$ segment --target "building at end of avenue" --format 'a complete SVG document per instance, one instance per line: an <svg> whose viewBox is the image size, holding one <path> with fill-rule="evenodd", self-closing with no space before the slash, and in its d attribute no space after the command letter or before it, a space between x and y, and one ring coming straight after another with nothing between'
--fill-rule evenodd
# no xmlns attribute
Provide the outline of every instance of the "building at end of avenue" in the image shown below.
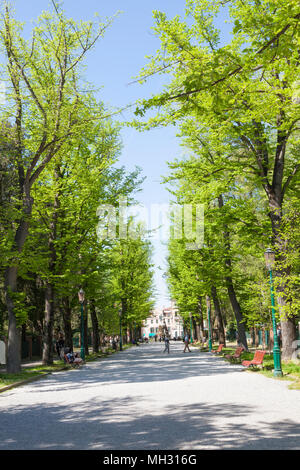
<svg viewBox="0 0 300 470"><path fill-rule="evenodd" d="M167 330L170 338L174 338L183 337L184 334L183 321L181 317L178 312L178 309L174 301L171 301L171 306L167 307L159 308L153 310L151 314L144 322L141 331L143 337L150 338L155 336L159 337L165 335Z"/></svg>

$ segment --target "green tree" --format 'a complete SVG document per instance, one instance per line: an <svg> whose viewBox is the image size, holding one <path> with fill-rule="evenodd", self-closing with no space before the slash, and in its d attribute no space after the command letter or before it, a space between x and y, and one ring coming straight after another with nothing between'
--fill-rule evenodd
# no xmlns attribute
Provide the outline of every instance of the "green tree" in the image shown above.
<svg viewBox="0 0 300 470"><path fill-rule="evenodd" d="M14 206L17 212L7 245L12 247L7 256L5 278L6 302L9 321L7 370L12 373L17 372L20 368L19 322L17 316L14 298L16 293L19 261L28 233L33 205L32 188L39 180L44 170L52 159L62 154L73 139L86 132L86 128L94 122L105 118L104 108L96 103L91 92L81 93L80 66L85 56L103 34L108 24L95 25L91 22L76 22L65 17L55 4L55 13L44 12L40 17L37 26L33 29L32 40L28 42L21 35L21 24L14 19L6 5L0 28L0 41L6 55L6 62L2 69L8 84L7 105L2 112L2 122L13 122L12 135L14 144L13 159L13 167L18 179L18 197Z"/></svg>
<svg viewBox="0 0 300 470"><path fill-rule="evenodd" d="M286 246L281 235L285 199L294 189L299 168L298 148L298 55L297 42L300 16L298 2L282 0L251 1L231 0L224 4L233 22L232 39L229 44L220 45L220 33L214 24L215 17L224 6L222 1L212 2L197 0L187 0L186 21L180 21L179 17L169 20L161 12L154 12L156 23L154 30L161 40L161 48L140 76L141 81L156 72L172 74L171 82L162 93L147 100L142 101L136 111L137 116L143 117L148 109L157 107L162 111L155 117L150 119L144 124L136 121L135 125L146 129L154 125L179 123L184 133L187 125L193 128L195 139L219 157L213 163L213 173L234 179L244 176L258 189L263 191L271 225L272 242L277 254L278 263L283 267L287 258ZM287 287L284 281L288 273L283 268L276 269L277 285L277 297L283 337L283 358L289 359L293 351L293 342L296 338L295 317L287 312Z"/></svg>
<svg viewBox="0 0 300 470"><path fill-rule="evenodd" d="M112 270L110 281L112 293L118 308L121 309L122 324L124 328L128 328L132 340L134 327L142 327L142 321L148 317L150 311L153 307L153 275L151 259L152 251L150 242L143 238L143 231L140 231L140 225L135 225L136 234L132 238L132 227L131 234L128 238L118 240L113 247L110 255Z"/></svg>

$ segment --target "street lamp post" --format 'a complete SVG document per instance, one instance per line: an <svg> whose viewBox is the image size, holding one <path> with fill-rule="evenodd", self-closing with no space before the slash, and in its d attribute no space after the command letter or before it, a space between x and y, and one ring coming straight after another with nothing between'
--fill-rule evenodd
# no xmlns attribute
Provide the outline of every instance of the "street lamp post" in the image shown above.
<svg viewBox="0 0 300 470"><path fill-rule="evenodd" d="M191 313L189 314L190 318L190 341L192 345L193 342L193 337L192 333L193 329L192 320L192 315Z"/></svg>
<svg viewBox="0 0 300 470"><path fill-rule="evenodd" d="M119 319L120 335L120 351L122 351L122 308L119 308Z"/></svg>
<svg viewBox="0 0 300 470"><path fill-rule="evenodd" d="M207 311L208 324L208 328L209 342L208 340L209 346L209 352L213 351L212 350L212 346L211 329L211 317L210 319L211 311L211 302L209 296L206 297Z"/></svg>
<svg viewBox="0 0 300 470"><path fill-rule="evenodd" d="M85 360L85 354L84 335L84 310L83 308L85 299L85 295L83 289L81 288L78 293L79 303L80 301L81 307L81 355L80 353L82 360Z"/></svg>
<svg viewBox="0 0 300 470"><path fill-rule="evenodd" d="M272 271L275 261L275 254L270 247L265 252L265 256L266 266L269 272L270 280L271 300L272 310L272 314L273 334L274 338L273 355L274 367L273 376L281 376L283 375L281 367L281 357L279 344L278 340L277 331L275 311L275 304L274 291Z"/></svg>

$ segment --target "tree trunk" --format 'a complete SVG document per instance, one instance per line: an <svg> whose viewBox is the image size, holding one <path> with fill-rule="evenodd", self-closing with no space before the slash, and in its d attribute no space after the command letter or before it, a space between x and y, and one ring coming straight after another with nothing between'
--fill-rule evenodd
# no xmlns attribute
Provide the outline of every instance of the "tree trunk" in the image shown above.
<svg viewBox="0 0 300 470"><path fill-rule="evenodd" d="M20 329L17 325L17 320L15 315L14 304L13 300L12 295L16 291L17 271L18 267L11 267L13 266L7 268L5 277L6 289L6 302L8 314L8 333L7 356L7 372L13 374L18 373L21 369L21 338Z"/></svg>
<svg viewBox="0 0 300 470"><path fill-rule="evenodd" d="M45 317L44 324L43 347L43 363L48 365L53 364L53 337L54 315L54 288L52 279L55 274L57 257L55 245L55 242L57 238L57 227L58 213L60 205L59 200L60 191L57 191L54 197L52 217L49 226L49 238L48 242L49 252L49 276L46 283L45 300ZM57 167L55 171L55 175L56 181L59 177L59 167Z"/></svg>
<svg viewBox="0 0 300 470"><path fill-rule="evenodd" d="M64 333L65 347L69 347L72 352L73 350L73 339L71 321L72 315L72 311L69 298L64 298L62 301L63 319L64 329Z"/></svg>
<svg viewBox="0 0 300 470"><path fill-rule="evenodd" d="M277 258L281 265L281 269L275 270L274 275L277 286L275 285L277 296L277 301L282 333L282 359L287 360L291 359L294 349L293 344L297 339L297 334L295 324L295 317L288 315L286 311L287 301L287 295L284 293L288 290L285 279L289 275L290 269L287 263L286 256L287 249L285 241L282 237L281 233L282 227L282 208L284 193L282 182L283 182L284 159L286 147L286 140L284 135L284 131L278 131L278 138L274 166L273 179L271 187L267 182L264 186L268 199L270 211L269 212L272 228L272 244L277 254Z"/></svg>
<svg viewBox="0 0 300 470"><path fill-rule="evenodd" d="M225 347L226 345L226 341L224 327L222 315L216 288L215 286L212 286L211 291L211 295L213 300L215 311L218 326L218 330L219 344L224 344Z"/></svg>
<svg viewBox="0 0 300 470"><path fill-rule="evenodd" d="M262 328L262 347L264 351L266 348L265 334L265 330L266 332L264 325Z"/></svg>
<svg viewBox="0 0 300 470"><path fill-rule="evenodd" d="M102 326L100 324L100 335L99 333L100 340L100 344L101 352L104 352L105 350L105 344L104 342L105 334Z"/></svg>
<svg viewBox="0 0 300 470"><path fill-rule="evenodd" d="M85 351L85 355L89 355L89 351L88 336L88 316L87 312L88 308L86 303L85 301L84 310L84 341Z"/></svg>
<svg viewBox="0 0 300 470"><path fill-rule="evenodd" d="M44 365L49 365L53 364L53 336L54 314L54 298L53 287L51 283L47 281L45 292L45 314L43 332L43 347L42 360Z"/></svg>
<svg viewBox="0 0 300 470"><path fill-rule="evenodd" d="M199 320L199 324L200 340L202 343L202 345L205 341L206 340L204 332L203 314L202 303L202 297L199 297L198 300L198 306Z"/></svg>
<svg viewBox="0 0 300 470"><path fill-rule="evenodd" d="M271 327L269 330L269 351L270 355L272 350L273 350L274 344L274 335L273 330Z"/></svg>
<svg viewBox="0 0 300 470"><path fill-rule="evenodd" d="M232 269L230 255L229 257L230 249L230 237L228 229L226 224L224 224L224 229L223 233L224 243L226 250L227 255L225 257L225 269L227 273L225 277L227 288L228 293L231 304L236 320L239 338L239 341L247 352L248 350L248 346L246 337L245 326L243 317L240 305L237 299L231 275ZM224 204L223 198L221 194L218 198L219 208L223 208Z"/></svg>
<svg viewBox="0 0 300 470"><path fill-rule="evenodd" d="M296 323L294 318L287 318L286 321L281 321L282 341L282 360L287 360L291 359L293 354L295 350L295 348L293 345L297 339L297 334Z"/></svg>
<svg viewBox="0 0 300 470"><path fill-rule="evenodd" d="M200 329L199 320L196 322L195 320L195 336L198 342L202 341L201 340Z"/></svg>
<svg viewBox="0 0 300 470"><path fill-rule="evenodd" d="M241 310L239 303L237 300L231 277L226 277L228 294L230 299L231 304L233 309L237 324L238 335L239 337L239 341L247 352L248 350L248 346L246 336L245 327Z"/></svg>
<svg viewBox="0 0 300 470"><path fill-rule="evenodd" d="M199 326L198 326L196 321L194 317L192 319L194 334L193 339L194 341L198 341L199 337Z"/></svg>
<svg viewBox="0 0 300 470"><path fill-rule="evenodd" d="M20 330L17 321L13 296L17 291L18 262L15 260L11 266L8 266L5 272L5 294L8 317L8 334L7 357L7 373L18 373L21 369L21 349ZM32 211L33 200L30 196L30 192L28 187L25 186L22 207L22 217L17 228L14 240L14 247L20 254L21 252L28 234L29 225L29 221Z"/></svg>
<svg viewBox="0 0 300 470"><path fill-rule="evenodd" d="M281 230L282 220L281 206L275 204L271 198L270 207L270 216L272 224L273 238L273 243L275 247L275 251L280 254L277 258L281 266L281 269L275 269L274 274L275 289L277 296L278 313L279 313L282 335L282 360L290 360L294 352L294 348L293 345L297 339L296 322L294 316L288 315L287 311L289 308L286 293L288 289L286 278L290 275L290 268L287 264L286 255L286 250L287 250L285 242L282 238L280 231Z"/></svg>
<svg viewBox="0 0 300 470"><path fill-rule="evenodd" d="M129 341L131 344L134 337L133 329L131 325L129 328Z"/></svg>
<svg viewBox="0 0 300 470"><path fill-rule="evenodd" d="M26 325L27 327L26 323L22 325L21 330L21 341L24 342L26 341L26 335L27 337L26 329Z"/></svg>
<svg viewBox="0 0 300 470"><path fill-rule="evenodd" d="M193 330L194 330L193 340L196 341L194 340L198 341L199 337L198 331L196 331L200 329L199 328L196 321L194 317L192 317Z"/></svg>
<svg viewBox="0 0 300 470"><path fill-rule="evenodd" d="M99 326L96 312L95 301L91 299L90 306L90 313L92 325L93 336L93 340L92 345L94 354L99 352Z"/></svg>
<svg viewBox="0 0 300 470"><path fill-rule="evenodd" d="M256 327L254 328L255 332L255 348L258 348L259 344L259 329Z"/></svg>
<svg viewBox="0 0 300 470"><path fill-rule="evenodd" d="M127 327L125 324L126 317L127 311L128 303L126 298L122 298L121 301L121 313L122 331L122 342L123 344L127 344ZM122 287L123 287L124 290L124 284Z"/></svg>

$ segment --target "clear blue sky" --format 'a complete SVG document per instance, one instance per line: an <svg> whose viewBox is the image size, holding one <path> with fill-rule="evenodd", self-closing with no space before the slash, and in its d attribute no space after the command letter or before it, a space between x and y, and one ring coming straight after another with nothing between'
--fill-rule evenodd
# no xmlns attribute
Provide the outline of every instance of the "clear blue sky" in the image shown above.
<svg viewBox="0 0 300 470"><path fill-rule="evenodd" d="M97 87L103 87L99 97L110 107L119 108L135 102L138 99L147 97L163 88L163 78L159 76L152 79L144 85L134 84L128 85L146 63L145 56L154 53L159 47L159 42L151 29L154 24L152 13L153 9L165 12L168 17L184 14L185 0L112 0L108 1L94 0L64 0L63 5L66 14L74 19L92 20L96 11L103 20L114 15L117 11L121 11L107 31L104 38L99 41L94 50L90 53L86 62L87 67L86 74L87 79ZM123 129L122 134L124 148L119 164L125 166L130 171L137 165L143 169L143 175L147 177L142 190L138 197L139 201L147 207L154 203L167 203L169 199L169 194L161 183L161 177L168 173L167 161L171 161L182 153L176 134L176 129L172 127L140 133L132 129ZM16 16L20 20L26 22L25 32L31 27L31 21L35 20L43 10L52 9L51 4L48 0L13 0ZM166 250L160 242L154 242L155 281L157 292L157 306L167 306L169 302L168 294L162 275L166 267L165 260ZM220 17L220 24L226 41L230 29L229 25L224 24L224 19ZM132 116L131 111L126 111L122 116L118 116L118 120L129 120Z"/></svg>

